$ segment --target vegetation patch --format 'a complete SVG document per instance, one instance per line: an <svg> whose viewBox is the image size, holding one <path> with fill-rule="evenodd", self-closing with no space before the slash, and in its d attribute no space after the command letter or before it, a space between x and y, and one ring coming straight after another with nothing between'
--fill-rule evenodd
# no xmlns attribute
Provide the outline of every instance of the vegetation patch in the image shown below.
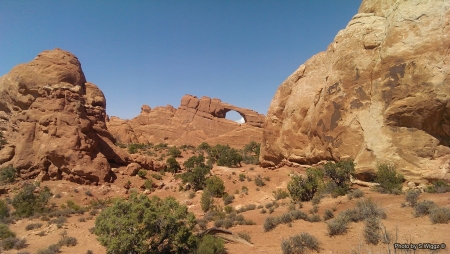
<svg viewBox="0 0 450 254"><path fill-rule="evenodd" d="M282 241L281 246L281 247L283 254L300 254L307 253L310 251L320 252L321 248L321 244L317 239L317 238L313 236L308 233L300 233L302 234L292 236L287 239Z"/></svg>

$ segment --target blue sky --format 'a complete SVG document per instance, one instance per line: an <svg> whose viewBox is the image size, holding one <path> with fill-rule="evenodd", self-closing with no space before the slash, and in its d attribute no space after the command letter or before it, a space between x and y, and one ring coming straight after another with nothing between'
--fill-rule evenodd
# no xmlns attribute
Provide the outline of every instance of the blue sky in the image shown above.
<svg viewBox="0 0 450 254"><path fill-rule="evenodd" d="M79 58L87 80L99 86L105 94L107 101L107 114L129 119L139 114L141 105L146 104L152 107L170 104L177 108L184 94L213 97L240 107L249 108L265 114L278 86L300 65L313 55L325 50L339 30L344 28L359 8L361 0L300 0L294 1L250 0L196 1L167 0L149 1L90 1L86 0L68 1L1 0L0 5L0 75L6 74L15 65L31 61L39 52L57 47L71 52ZM236 115L229 113L228 117L239 119Z"/></svg>

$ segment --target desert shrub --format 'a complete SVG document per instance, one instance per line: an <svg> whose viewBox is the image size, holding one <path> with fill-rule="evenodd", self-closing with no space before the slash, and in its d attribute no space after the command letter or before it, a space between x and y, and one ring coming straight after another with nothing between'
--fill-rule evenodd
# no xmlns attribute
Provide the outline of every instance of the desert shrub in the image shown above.
<svg viewBox="0 0 450 254"><path fill-rule="evenodd" d="M339 214L339 216L332 220L328 222L327 221L327 225L328 235L331 236L345 234L347 231L349 222L349 218L345 215L343 214Z"/></svg>
<svg viewBox="0 0 450 254"><path fill-rule="evenodd" d="M308 211L312 214L319 212L318 211L318 207L319 206L315 205Z"/></svg>
<svg viewBox="0 0 450 254"><path fill-rule="evenodd" d="M360 215L359 216L359 217L364 219L359 219L362 220L371 217L377 217L382 219L386 219L386 215L383 209L381 208L376 204L369 198L370 199L365 199L359 200L356 204L355 212Z"/></svg>
<svg viewBox="0 0 450 254"><path fill-rule="evenodd" d="M32 224L28 224L25 228L26 231L27 229L27 231L35 229L40 228L42 227L42 223L30 223Z"/></svg>
<svg viewBox="0 0 450 254"><path fill-rule="evenodd" d="M50 220L49 223L52 224L56 224L57 226L57 228L61 228L63 224L67 221L67 218L62 216L59 217L55 219Z"/></svg>
<svg viewBox="0 0 450 254"><path fill-rule="evenodd" d="M259 175L254 179L255 181L256 186L257 186L261 187L265 185L264 181L260 175Z"/></svg>
<svg viewBox="0 0 450 254"><path fill-rule="evenodd" d="M197 219L197 224L201 230L206 230L208 222L206 219Z"/></svg>
<svg viewBox="0 0 450 254"><path fill-rule="evenodd" d="M17 250L22 249L26 247L26 238L20 239L13 237L7 237L1 241L1 245L4 250L9 250L13 249L13 248Z"/></svg>
<svg viewBox="0 0 450 254"><path fill-rule="evenodd" d="M331 179L335 183L337 187L334 191L338 195L344 195L348 192L350 184L350 176L354 173L354 169L355 165L353 160L342 160L336 163L329 161L324 165L324 169L325 175Z"/></svg>
<svg viewBox="0 0 450 254"><path fill-rule="evenodd" d="M376 245L382 239L380 223L378 218L373 216L369 217L365 220L364 233L365 240L367 244L372 244Z"/></svg>
<svg viewBox="0 0 450 254"><path fill-rule="evenodd" d="M282 223L286 224L290 222L292 222L293 218L291 217L290 213L285 213L281 215L278 218L279 223Z"/></svg>
<svg viewBox="0 0 450 254"><path fill-rule="evenodd" d="M85 196L86 195L90 197L94 196L93 195L91 191L90 190L86 190L85 192Z"/></svg>
<svg viewBox="0 0 450 254"><path fill-rule="evenodd" d="M311 200L311 201L313 205L318 205L320 202L322 198L322 196L320 195L315 195Z"/></svg>
<svg viewBox="0 0 450 254"><path fill-rule="evenodd" d="M179 149L175 146L174 146L168 149L168 155L175 158L180 157L181 157L181 153L180 149Z"/></svg>
<svg viewBox="0 0 450 254"><path fill-rule="evenodd" d="M321 220L320 216L317 214L311 214L307 216L306 221L311 222L320 222Z"/></svg>
<svg viewBox="0 0 450 254"><path fill-rule="evenodd" d="M211 147L208 143L204 142L203 142L196 148L200 151L206 151L210 149Z"/></svg>
<svg viewBox="0 0 450 254"><path fill-rule="evenodd" d="M139 177L144 178L146 177L147 173L147 171L142 169L140 169L137 174Z"/></svg>
<svg viewBox="0 0 450 254"><path fill-rule="evenodd" d="M357 189L347 194L347 198L350 200L354 198L359 198L364 196L364 192L359 189Z"/></svg>
<svg viewBox="0 0 450 254"><path fill-rule="evenodd" d="M20 217L29 217L36 213L39 213L43 211L48 201L52 195L48 187L44 187L38 194L34 194L34 189L35 191L36 186L32 184L26 184L18 194L12 199L12 204L15 209L15 214Z"/></svg>
<svg viewBox="0 0 450 254"><path fill-rule="evenodd" d="M59 253L59 251L61 247L59 244L54 244L50 245L47 249L41 249L37 251L37 254L55 254Z"/></svg>
<svg viewBox="0 0 450 254"><path fill-rule="evenodd" d="M267 217L264 223L263 227L265 232L267 232L275 228L279 223L278 218L274 217Z"/></svg>
<svg viewBox="0 0 450 254"><path fill-rule="evenodd" d="M294 211L290 211L289 213L293 220L299 220L301 219L306 220L307 216L305 213L299 210L292 210Z"/></svg>
<svg viewBox="0 0 450 254"><path fill-rule="evenodd" d="M238 232L238 234L237 232L238 236L250 243L251 241L251 239L250 235L246 232Z"/></svg>
<svg viewBox="0 0 450 254"><path fill-rule="evenodd" d="M224 206L225 205L231 204L234 200L235 199L234 195L224 194L226 195L223 195Z"/></svg>
<svg viewBox="0 0 450 254"><path fill-rule="evenodd" d="M320 247L321 243L317 240L317 238L307 233L301 233L301 234L293 236L286 240L282 240L281 247L283 254L299 254L308 253L310 249L312 251L320 252L321 248Z"/></svg>
<svg viewBox="0 0 450 254"><path fill-rule="evenodd" d="M241 189L241 193L248 195L248 187L244 186L242 186Z"/></svg>
<svg viewBox="0 0 450 254"><path fill-rule="evenodd" d="M206 175L210 173L210 168L206 166L197 166L191 171L189 171L184 173L180 176L184 184L185 183L189 183L195 191L196 190L204 189L206 180Z"/></svg>
<svg viewBox="0 0 450 254"><path fill-rule="evenodd" d="M402 184L404 180L404 178L402 174L397 173L395 166L392 164L382 163L377 165L376 180L380 185L378 189L377 190L383 193L398 193L402 188Z"/></svg>
<svg viewBox="0 0 450 254"><path fill-rule="evenodd" d="M0 239L4 239L10 237L15 237L15 233L11 231L7 225L2 223L0 223Z"/></svg>
<svg viewBox="0 0 450 254"><path fill-rule="evenodd" d="M69 247L70 246L74 246L78 243L76 238L74 237L64 236L66 237L62 237L59 241L58 244L61 246L65 246Z"/></svg>
<svg viewBox="0 0 450 254"><path fill-rule="evenodd" d="M151 175L154 179L158 180L162 180L162 175L161 174L153 173Z"/></svg>
<svg viewBox="0 0 450 254"><path fill-rule="evenodd" d="M449 222L450 220L450 209L445 207L434 207L436 208L432 208L429 213L429 217L432 223L435 224L445 224Z"/></svg>
<svg viewBox="0 0 450 254"><path fill-rule="evenodd" d="M239 179L241 182L245 181L246 177L245 175L241 173L240 175L239 173Z"/></svg>
<svg viewBox="0 0 450 254"><path fill-rule="evenodd" d="M450 192L450 185L446 182L442 180L437 180L431 185L427 186L426 192L431 193L441 193Z"/></svg>
<svg viewBox="0 0 450 254"><path fill-rule="evenodd" d="M229 214L235 211L233 207L228 205L224 207L224 209L225 213Z"/></svg>
<svg viewBox="0 0 450 254"><path fill-rule="evenodd" d="M198 248L196 253L199 254L220 254L225 253L224 241L221 239L210 235L206 235L204 236L203 236L199 243Z"/></svg>
<svg viewBox="0 0 450 254"><path fill-rule="evenodd" d="M0 131L0 150L3 149L4 145L8 143L7 142L5 138L3 136L3 132Z"/></svg>
<svg viewBox="0 0 450 254"><path fill-rule="evenodd" d="M10 166L0 169L0 183L10 183L14 182L14 181L16 177L17 171L14 167Z"/></svg>
<svg viewBox="0 0 450 254"><path fill-rule="evenodd" d="M0 200L0 222L5 220L10 215L9 212L9 208L7 204L4 200Z"/></svg>
<svg viewBox="0 0 450 254"><path fill-rule="evenodd" d="M278 189L275 191L273 191L273 195L276 200L284 199L285 198L289 197L289 193L286 190Z"/></svg>
<svg viewBox="0 0 450 254"><path fill-rule="evenodd" d="M326 209L324 212L323 219L324 221L328 220L332 218L334 218L334 214L333 213L330 209Z"/></svg>
<svg viewBox="0 0 450 254"><path fill-rule="evenodd" d="M437 206L433 201L427 200L423 200L425 201L418 202L414 208L415 211L414 212L415 217L419 217L424 215L428 215L432 209L437 207Z"/></svg>
<svg viewBox="0 0 450 254"><path fill-rule="evenodd" d="M202 194L200 201L201 207L201 209L205 212L207 212L211 207L213 202L212 195L207 188Z"/></svg>
<svg viewBox="0 0 450 254"><path fill-rule="evenodd" d="M147 190L152 190L153 186L153 181L150 179L146 179L144 183L144 188Z"/></svg>
<svg viewBox="0 0 450 254"><path fill-rule="evenodd" d="M207 179L206 180L206 188L213 196L218 197L222 197L225 190L225 186L223 180L221 179L217 176L213 176Z"/></svg>
<svg viewBox="0 0 450 254"><path fill-rule="evenodd" d="M407 200L405 201L409 203L411 207L415 207L417 203L419 195L420 195L420 191L416 190L411 190L407 191L405 199Z"/></svg>
<svg viewBox="0 0 450 254"><path fill-rule="evenodd" d="M174 157L170 157L166 160L167 170L167 171L173 174L176 174L179 170L180 172L181 168L179 164L175 158Z"/></svg>
<svg viewBox="0 0 450 254"><path fill-rule="evenodd" d="M293 200L297 201L299 200L304 201L308 201L312 199L314 195L317 191L319 186L319 182L323 177L322 172L317 169L307 169L307 175L304 179L302 176L296 175L292 176L291 180L288 184L287 188Z"/></svg>
<svg viewBox="0 0 450 254"><path fill-rule="evenodd" d="M173 197L168 197L164 199L154 196L150 199L145 195L131 194L128 201L121 199L117 199L112 207L107 208L100 213L95 222L95 233L98 237L99 242L106 247L109 253L123 253L127 252L148 253L184 253L195 248L197 240L192 231L195 225L195 217L192 213L188 212L187 207L178 203Z"/></svg>

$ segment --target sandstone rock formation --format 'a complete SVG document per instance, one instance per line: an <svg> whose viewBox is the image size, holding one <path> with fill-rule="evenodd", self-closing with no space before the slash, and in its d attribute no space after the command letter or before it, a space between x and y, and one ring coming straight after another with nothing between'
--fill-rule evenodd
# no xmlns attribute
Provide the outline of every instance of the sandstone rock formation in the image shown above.
<svg viewBox="0 0 450 254"><path fill-rule="evenodd" d="M129 161L128 155L115 147L113 138L106 128L105 117L106 100L100 89L93 84L87 82L81 68L81 64L72 53L58 49L43 52L30 62L16 66L7 74L0 78L0 129L4 134L8 143L0 152L0 167L11 165L18 169L21 178L64 179L80 183L95 183L113 180L115 176L111 171L110 163L126 165Z"/></svg>
<svg viewBox="0 0 450 254"><path fill-rule="evenodd" d="M348 157L356 159L358 178L371 178L378 162L393 162L408 180L419 182L436 179L450 179L450 84L450 2L437 0L422 1L384 0L364 0L358 12L344 29L340 31L325 52L319 53L300 66L279 88L272 100L264 126L263 142L261 152L262 165L268 167L276 165L284 159L303 164L313 164L323 160L337 160Z"/></svg>
<svg viewBox="0 0 450 254"><path fill-rule="evenodd" d="M153 109L146 105L142 106L140 115L130 120L123 120L117 117L111 117L107 123L108 129L114 136L118 142L125 143L159 143L163 142L178 145L188 144L196 146L203 142L207 142L211 144L228 144L232 146L240 148L251 141L255 141L260 142L262 138L262 125L264 121L264 115L258 113L252 110L241 108L222 102L218 99L212 99L204 96L200 99L191 95L185 95L181 100L181 105L176 109L169 105L165 107L157 107ZM246 123L240 124L224 118L231 109L237 112L244 118Z"/></svg>

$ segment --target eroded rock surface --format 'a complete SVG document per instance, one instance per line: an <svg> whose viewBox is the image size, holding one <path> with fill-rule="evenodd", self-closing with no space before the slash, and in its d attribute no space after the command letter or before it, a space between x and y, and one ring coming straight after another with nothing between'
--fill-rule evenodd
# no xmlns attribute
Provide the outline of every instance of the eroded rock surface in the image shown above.
<svg viewBox="0 0 450 254"><path fill-rule="evenodd" d="M115 177L111 170L110 163L126 165L129 161L128 154L115 147L113 138L106 128L105 118L106 100L101 90L93 84L86 82L79 60L71 53L58 49L43 52L30 62L16 66L7 74L0 78L0 129L4 134L8 143L0 152L0 167L11 165L18 169L20 177L25 179L38 177L43 180L52 179L64 179L75 182L88 184L108 181L112 181Z"/></svg>
<svg viewBox="0 0 450 254"><path fill-rule="evenodd" d="M325 52L319 53L300 66L278 89L271 103L265 123L261 153L262 166L275 166L284 159L301 164L313 164L323 160L337 160L350 157L355 159L359 178L369 178L374 172L377 162L393 162L409 181L422 181L436 179L450 179L449 155L450 151L450 87L449 82L450 64L450 2L437 0L422 1L378 0L365 0L346 28L340 31Z"/></svg>
<svg viewBox="0 0 450 254"><path fill-rule="evenodd" d="M157 107L153 109L146 105L142 106L140 115L130 120L123 120L117 117L110 117L107 123L108 129L114 136L118 142L125 143L161 143L161 142L179 145L187 144L196 146L203 142L207 142L210 144L228 144L232 146L240 148L251 141L255 141L260 142L262 138L262 125L264 121L264 115L258 113L252 110L241 108L225 103L218 99L212 99L208 97L203 97L199 99L195 96L189 95L185 95L181 100L181 104L177 109L169 105L165 107ZM240 124L224 118L230 110L238 112L244 119L246 123Z"/></svg>

